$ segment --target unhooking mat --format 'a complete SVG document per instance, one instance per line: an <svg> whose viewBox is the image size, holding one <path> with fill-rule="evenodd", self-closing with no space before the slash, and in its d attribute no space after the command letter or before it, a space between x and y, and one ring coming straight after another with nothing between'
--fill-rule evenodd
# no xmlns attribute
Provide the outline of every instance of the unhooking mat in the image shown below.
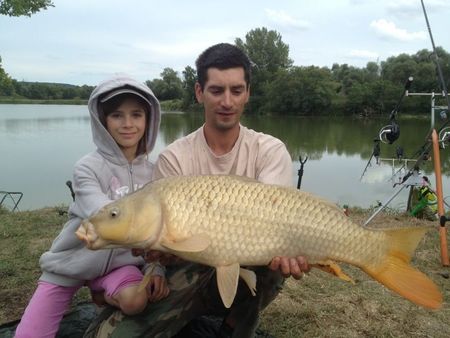
<svg viewBox="0 0 450 338"><path fill-rule="evenodd" d="M81 338L91 322L96 317L96 308L94 304L90 302L83 302L76 305L72 311L65 315L60 325L60 328L56 337L59 338ZM222 319L211 316L204 316L194 320L185 327L177 336L178 337L182 336L184 338L207 338L216 336L217 333L221 324ZM0 338L13 338L14 336L15 330L20 320L15 321L0 325ZM273 336L257 328L255 338L274 338Z"/></svg>

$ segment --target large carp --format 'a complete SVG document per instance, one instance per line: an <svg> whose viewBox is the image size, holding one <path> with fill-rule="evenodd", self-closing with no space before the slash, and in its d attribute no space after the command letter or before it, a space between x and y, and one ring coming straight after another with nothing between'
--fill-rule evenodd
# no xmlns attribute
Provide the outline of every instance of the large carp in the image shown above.
<svg viewBox="0 0 450 338"><path fill-rule="evenodd" d="M357 225L335 205L307 193L291 188L265 184L246 178L231 176L181 176L162 179L148 184L138 191L104 207L95 215L84 221L76 233L92 249L120 247L132 247L158 250L171 253L185 259L215 267L219 291L226 308L232 305L240 275L254 293L257 280L253 272L240 266L267 265L275 256L305 256L310 264L321 267L344 279L349 280L335 262L345 262L356 266L387 287L413 302L425 307L435 309L441 306L442 296L436 285L426 275L409 265L413 253L422 237L429 228L418 227L372 230Z"/></svg>

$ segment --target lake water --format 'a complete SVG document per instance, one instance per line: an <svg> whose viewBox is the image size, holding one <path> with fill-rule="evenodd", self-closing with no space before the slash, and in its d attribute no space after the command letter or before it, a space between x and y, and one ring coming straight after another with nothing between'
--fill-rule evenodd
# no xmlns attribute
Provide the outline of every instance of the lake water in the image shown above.
<svg viewBox="0 0 450 338"><path fill-rule="evenodd" d="M293 185L297 184L297 172L300 166L299 156L308 157L304 170L301 189L323 196L339 205L348 204L352 206L368 207L389 198L395 192L389 179L392 174L392 167L389 161L383 161L378 166L373 159L362 180L360 178L372 152L373 140L387 120L362 120L347 118L325 118L265 117L244 117L243 124L251 128L274 135L286 143L293 159L295 168L292 174ZM0 105L0 190L24 192L23 198L19 206L20 210L35 209L47 206L68 205L71 201L70 194L65 182L72 178L72 171L74 163L85 154L95 149L91 136L89 116L86 106L46 105L7 105ZM168 144L199 127L203 122L202 114L163 113L160 132L155 149L150 156L150 160L155 160L158 154ZM381 158L390 158L394 156L396 144L404 147L405 157L410 157L421 147L431 123L427 119L413 120L400 121L401 137L394 145L381 144ZM443 168L444 196L450 183L449 175L450 169L449 151L447 147L441 153ZM392 202L391 207L405 208L407 198L407 188ZM428 175L434 184L434 176L429 162L421 170L424 174ZM6 199L5 204L10 207L11 202ZM398 161L394 166L399 167Z"/></svg>

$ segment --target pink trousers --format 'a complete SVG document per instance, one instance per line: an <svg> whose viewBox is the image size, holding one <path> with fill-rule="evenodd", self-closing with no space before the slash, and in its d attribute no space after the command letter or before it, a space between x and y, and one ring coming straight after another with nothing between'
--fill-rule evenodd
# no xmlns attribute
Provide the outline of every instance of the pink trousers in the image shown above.
<svg viewBox="0 0 450 338"><path fill-rule="evenodd" d="M39 281L36 289L26 309L16 330L15 338L34 338L55 337L59 327L60 322L64 314L69 307L73 297L80 287L66 287L42 281ZM99 292L104 291L106 295L113 296L124 288L137 284L142 280L143 276L138 267L129 265L121 267L112 271L108 274L91 281L86 284L95 292Z"/></svg>

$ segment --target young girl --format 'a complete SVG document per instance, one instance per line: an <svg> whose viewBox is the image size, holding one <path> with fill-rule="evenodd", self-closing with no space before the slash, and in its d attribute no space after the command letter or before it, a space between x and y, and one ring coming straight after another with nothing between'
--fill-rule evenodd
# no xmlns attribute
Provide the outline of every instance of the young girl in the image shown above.
<svg viewBox="0 0 450 338"><path fill-rule="evenodd" d="M149 301L155 301L167 296L168 290L162 266L146 267L152 269L152 279L146 290L138 291L138 286L143 278L141 268L144 264L142 257L134 257L128 249L113 249L94 251L88 250L75 234L81 220L90 216L110 202L136 190L149 181L154 166L147 160L147 155L154 147L160 120L160 109L159 102L148 87L124 75L119 75L99 84L91 94L88 105L90 114L93 139L98 149L77 161L74 169L73 184L76 199L69 209L70 218L48 251L41 256L40 263L43 273L39 280L37 288L24 313L16 331L16 337L55 337L62 317L77 290L84 285L90 287L94 300L99 299L119 308L126 314L135 314L141 312Z"/></svg>

